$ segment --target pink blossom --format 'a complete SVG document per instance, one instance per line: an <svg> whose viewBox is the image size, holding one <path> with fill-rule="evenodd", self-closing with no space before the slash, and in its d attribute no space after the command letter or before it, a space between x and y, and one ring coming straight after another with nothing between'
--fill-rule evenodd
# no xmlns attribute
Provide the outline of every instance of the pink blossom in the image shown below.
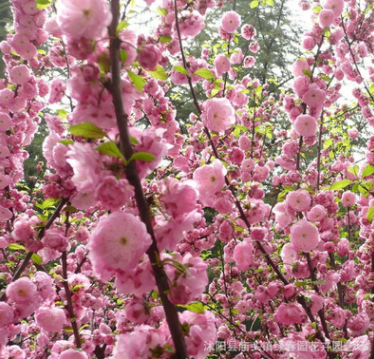
<svg viewBox="0 0 374 359"><path fill-rule="evenodd" d="M193 177L197 184L197 188L199 192L199 199L205 204L212 203L212 196L218 192L220 192L225 183L225 178L226 170L221 161L216 158L211 165L205 165L197 169L194 173Z"/></svg>
<svg viewBox="0 0 374 359"><path fill-rule="evenodd" d="M103 178L100 183L97 187L95 194L95 198L101 202L104 207L109 209L113 211L118 209L126 203L134 194L133 188L126 179L122 179L118 180L113 176L110 175Z"/></svg>
<svg viewBox="0 0 374 359"><path fill-rule="evenodd" d="M310 78L307 76L299 76L295 78L293 86L294 86L295 91L299 98L302 98L308 89L310 84Z"/></svg>
<svg viewBox="0 0 374 359"><path fill-rule="evenodd" d="M243 58L243 54L241 49L240 48L236 48L230 57L230 59L231 63L236 64L238 64L242 62Z"/></svg>
<svg viewBox="0 0 374 359"><path fill-rule="evenodd" d="M304 219L303 219L294 224L291 228L290 239L295 248L304 252L308 252L314 250L318 244L319 240L319 232L316 226Z"/></svg>
<svg viewBox="0 0 374 359"><path fill-rule="evenodd" d="M12 212L8 209L1 206L0 207L0 221L4 221L9 220L13 216Z"/></svg>
<svg viewBox="0 0 374 359"><path fill-rule="evenodd" d="M4 326L12 323L14 318L14 314L12 309L7 303L1 302L0 303L0 328Z"/></svg>
<svg viewBox="0 0 374 359"><path fill-rule="evenodd" d="M88 358L87 354L83 351L79 351L74 349L67 349L60 354L59 359L88 359Z"/></svg>
<svg viewBox="0 0 374 359"><path fill-rule="evenodd" d="M141 299L135 298L125 305L125 310L126 316L128 320L135 322L139 324L143 324L148 320L149 316L149 308L147 307L147 303L143 300Z"/></svg>
<svg viewBox="0 0 374 359"><path fill-rule="evenodd" d="M166 333L161 329L156 329L150 326L142 324L135 327L134 331L123 334L119 334L116 339L116 343L113 352L113 359L119 359L150 358L152 357L151 350L166 345Z"/></svg>
<svg viewBox="0 0 374 359"><path fill-rule="evenodd" d="M74 175L72 178L73 181L78 190L84 192L94 191L100 182L100 178L102 174L101 168L101 163L100 156L98 151L94 151L91 146L87 143L81 143L75 142L74 145L70 146L70 150L67 154L67 161L72 167L74 171Z"/></svg>
<svg viewBox="0 0 374 359"><path fill-rule="evenodd" d="M138 218L131 214L123 212L114 212L108 216L100 219L99 223L93 232L90 239L88 246L90 250L89 256L93 263L95 270L99 276L104 268L112 269L118 269L127 270L137 264L139 260L145 253L151 243L151 239L144 224Z"/></svg>
<svg viewBox="0 0 374 359"><path fill-rule="evenodd" d="M55 294L55 292L52 286L52 279L49 275L44 272L38 271L31 280L36 286L37 288L38 293L41 297L43 300L52 299Z"/></svg>
<svg viewBox="0 0 374 359"><path fill-rule="evenodd" d="M356 315L349 319L347 325L351 332L353 336L358 336L363 334L367 329L369 325L370 321L369 317L364 313L361 313Z"/></svg>
<svg viewBox="0 0 374 359"><path fill-rule="evenodd" d="M12 182L12 178L10 176L4 175L0 173L0 189L3 189L10 185Z"/></svg>
<svg viewBox="0 0 374 359"><path fill-rule="evenodd" d="M316 42L313 37L307 36L305 36L303 40L303 48L310 51L313 49L316 44Z"/></svg>
<svg viewBox="0 0 374 359"><path fill-rule="evenodd" d="M249 68L253 66L254 66L254 65L256 61L256 59L252 56L247 56L246 58L245 56L244 62L244 66L245 68Z"/></svg>
<svg viewBox="0 0 374 359"><path fill-rule="evenodd" d="M17 84L21 85L29 81L30 77L31 77L29 69L26 65L19 65L13 67L10 72L10 77L13 82Z"/></svg>
<svg viewBox="0 0 374 359"><path fill-rule="evenodd" d="M202 119L205 126L210 130L216 132L222 132L230 128L235 121L235 112L229 101L225 98L218 99L214 99L208 100L205 104L205 110L202 115Z"/></svg>
<svg viewBox="0 0 374 359"><path fill-rule="evenodd" d="M327 9L322 9L320 13L319 14L319 22L322 28L323 27L328 27L333 24L335 17L336 17L334 11Z"/></svg>
<svg viewBox="0 0 374 359"><path fill-rule="evenodd" d="M12 126L12 121L9 115L3 112L0 112L0 132L5 132L11 128Z"/></svg>
<svg viewBox="0 0 374 359"><path fill-rule="evenodd" d="M274 208L275 218L279 225L283 228L294 221L295 217L296 217L294 211L293 211L287 207L285 203L278 203Z"/></svg>
<svg viewBox="0 0 374 359"><path fill-rule="evenodd" d="M302 101L308 105L310 107L317 107L322 106L325 100L326 96L326 92L322 90L314 83L309 86L309 88L305 93L302 98Z"/></svg>
<svg viewBox="0 0 374 359"><path fill-rule="evenodd" d="M244 39L249 40L254 37L256 36L256 30L253 26L249 24L244 24L241 30L241 34Z"/></svg>
<svg viewBox="0 0 374 359"><path fill-rule="evenodd" d="M287 326L294 324L301 324L306 322L307 316L302 306L298 303L292 302L294 303L282 303L276 310L274 316L274 320L278 323Z"/></svg>
<svg viewBox="0 0 374 359"><path fill-rule="evenodd" d="M56 307L51 307L43 306L37 310L35 314L36 321L39 326L43 329L50 332L60 332L65 324L66 318L64 310Z"/></svg>
<svg viewBox="0 0 374 359"><path fill-rule="evenodd" d="M61 101L66 89L66 86L64 82L60 78L56 78L52 80L50 90L49 102L52 103L57 103Z"/></svg>
<svg viewBox="0 0 374 359"><path fill-rule="evenodd" d="M307 216L308 220L312 222L318 222L324 219L326 215L326 208L321 205L317 204L308 211Z"/></svg>
<svg viewBox="0 0 374 359"><path fill-rule="evenodd" d="M155 71L157 70L157 66L161 59L161 53L159 49L155 46L153 45L145 45L138 50L138 54L137 58L139 63L145 70L150 71Z"/></svg>
<svg viewBox="0 0 374 359"><path fill-rule="evenodd" d="M353 129L349 129L347 132L350 138L351 137L353 139L354 139L358 138L359 134L358 130L355 128L351 128Z"/></svg>
<svg viewBox="0 0 374 359"><path fill-rule="evenodd" d="M103 36L112 19L112 16L106 1L102 0L61 0L56 4L57 12L57 21L64 34L73 39L78 39L83 37L87 39L97 39Z"/></svg>
<svg viewBox="0 0 374 359"><path fill-rule="evenodd" d="M189 311L185 311L179 315L181 324L189 327L189 331L185 338L188 352L190 356L196 359L206 359L207 353L205 343L211 342L215 343L217 339L216 328L215 324L216 320L212 312L208 311L205 311L204 314L191 312Z"/></svg>
<svg viewBox="0 0 374 359"><path fill-rule="evenodd" d="M309 193L305 190L301 189L298 190L289 192L287 196L286 203L294 210L298 212L303 212L307 211L310 207L311 203L311 197Z"/></svg>
<svg viewBox="0 0 374 359"><path fill-rule="evenodd" d="M198 193L195 187L193 182L180 182L173 178L170 178L165 181L165 188L164 193L162 198L163 202L169 213L170 213L175 217L188 213L192 212L196 207L196 202L198 197Z"/></svg>
<svg viewBox="0 0 374 359"><path fill-rule="evenodd" d="M231 67L230 60L229 58L222 54L217 56L214 63L216 68L217 74L217 76L221 76L225 73L229 71Z"/></svg>
<svg viewBox="0 0 374 359"><path fill-rule="evenodd" d="M317 131L317 121L312 116L308 115L299 115L296 119L294 123L294 127L296 132L301 136L309 137L315 135Z"/></svg>
<svg viewBox="0 0 374 359"><path fill-rule="evenodd" d="M339 17L342 13L344 9L344 0L326 0L325 4L323 6L324 9L329 9L333 11L335 17Z"/></svg>
<svg viewBox="0 0 374 359"><path fill-rule="evenodd" d="M241 20L239 15L238 13L234 11L230 11L225 14L221 20L221 25L224 30L229 33L234 33L236 30L240 25Z"/></svg>
<svg viewBox="0 0 374 359"><path fill-rule="evenodd" d="M356 196L353 192L349 191L345 191L342 196L342 204L346 207L352 206L352 205L356 204Z"/></svg>
<svg viewBox="0 0 374 359"><path fill-rule="evenodd" d="M294 246L294 245L290 243L286 243L282 248L281 255L282 260L285 264L289 264L292 265L297 260L300 258L298 251Z"/></svg>
<svg viewBox="0 0 374 359"><path fill-rule="evenodd" d="M182 16L179 19L179 25L181 36L184 39L197 36L205 27L205 19L200 13L195 10L191 11L186 11L182 12ZM173 33L174 37L178 36L176 29ZM174 19L174 14L172 14L172 15Z"/></svg>
<svg viewBox="0 0 374 359"><path fill-rule="evenodd" d="M62 231L56 228L51 228L53 229L48 229L43 237L42 242L48 248L62 252L67 250L70 249L70 245L68 240Z"/></svg>
<svg viewBox="0 0 374 359"><path fill-rule="evenodd" d="M296 61L293 66L293 73L295 77L301 76L305 76L304 70L305 71L311 71L310 67L307 61L305 60L300 59Z"/></svg>
<svg viewBox="0 0 374 359"><path fill-rule="evenodd" d="M246 270L250 268L253 262L253 248L252 244L248 241L244 241L236 245L234 251L233 257L237 267L240 270Z"/></svg>
<svg viewBox="0 0 374 359"><path fill-rule="evenodd" d="M37 292L37 287L31 282L29 278L23 277L13 282L7 287L6 292L7 297L11 300L17 303L22 304L30 302L35 300L35 296Z"/></svg>

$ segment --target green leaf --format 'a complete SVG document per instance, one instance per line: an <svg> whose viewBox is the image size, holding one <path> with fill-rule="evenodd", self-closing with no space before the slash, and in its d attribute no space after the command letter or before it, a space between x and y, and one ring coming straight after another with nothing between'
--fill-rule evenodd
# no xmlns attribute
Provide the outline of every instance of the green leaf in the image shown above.
<svg viewBox="0 0 374 359"><path fill-rule="evenodd" d="M158 65L157 66L157 70L155 71L146 71L155 79L163 80L163 81L167 80L168 77L167 76L165 70L162 66Z"/></svg>
<svg viewBox="0 0 374 359"><path fill-rule="evenodd" d="M36 0L36 4L38 9L41 10L42 10L50 6L51 5L51 1L49 0Z"/></svg>
<svg viewBox="0 0 374 359"><path fill-rule="evenodd" d="M202 68L194 72L194 75L197 75L203 78L208 80L216 78L215 77L215 76L210 70L206 68Z"/></svg>
<svg viewBox="0 0 374 359"><path fill-rule="evenodd" d="M364 197L368 197L369 192L364 187L359 184L358 186L358 190Z"/></svg>
<svg viewBox="0 0 374 359"><path fill-rule="evenodd" d="M321 74L320 76L325 82L329 83L331 80L332 79L328 76L324 74Z"/></svg>
<svg viewBox="0 0 374 359"><path fill-rule="evenodd" d="M94 139L101 138L107 136L105 132L95 125L89 122L86 122L75 125L72 126L67 130L75 136L83 137L88 138Z"/></svg>
<svg viewBox="0 0 374 359"><path fill-rule="evenodd" d="M356 176L358 175L359 168L356 164L354 167L348 167L347 170L349 172Z"/></svg>
<svg viewBox="0 0 374 359"><path fill-rule="evenodd" d="M182 74L188 75L188 71L182 66L179 66L177 65L173 67L174 70Z"/></svg>
<svg viewBox="0 0 374 359"><path fill-rule="evenodd" d="M69 112L63 109L60 109L56 110L56 112L61 119L66 119L66 117Z"/></svg>
<svg viewBox="0 0 374 359"><path fill-rule="evenodd" d="M180 307L186 308L188 310L192 312L195 312L203 314L204 312L204 307L202 303L199 302L195 302L190 304L184 305L180 305Z"/></svg>
<svg viewBox="0 0 374 359"><path fill-rule="evenodd" d="M117 35L119 34L121 30L126 29L129 25L129 24L126 20L122 20L124 21L119 22L117 26L116 31Z"/></svg>
<svg viewBox="0 0 374 359"><path fill-rule="evenodd" d="M44 210L45 209L52 207L60 200L58 199L48 198L40 204L38 203L35 204L35 206L39 208Z"/></svg>
<svg viewBox="0 0 374 359"><path fill-rule="evenodd" d="M40 265L42 264L42 257L39 255L35 253L33 253L31 257L32 260L35 264Z"/></svg>
<svg viewBox="0 0 374 359"><path fill-rule="evenodd" d="M374 207L370 207L367 213L367 217L366 217L369 222L371 223L373 221L374 213Z"/></svg>
<svg viewBox="0 0 374 359"><path fill-rule="evenodd" d="M172 40L173 39L169 36L160 36L159 41L159 42L164 43L170 44L170 43Z"/></svg>
<svg viewBox="0 0 374 359"><path fill-rule="evenodd" d="M129 78L131 81L134 87L138 89L141 93L143 90L143 88L146 82L146 81L142 76L138 75L133 72L129 70L128 73Z"/></svg>
<svg viewBox="0 0 374 359"><path fill-rule="evenodd" d="M122 49L120 51L120 57L122 62L126 62L126 61L128 57L128 55L126 51Z"/></svg>
<svg viewBox="0 0 374 359"><path fill-rule="evenodd" d="M303 73L309 77L313 76L312 75L312 72L309 70L305 70L307 69L303 70Z"/></svg>
<svg viewBox="0 0 374 359"><path fill-rule="evenodd" d="M244 232L245 231L244 228L240 227L235 227L234 230L240 232Z"/></svg>
<svg viewBox="0 0 374 359"><path fill-rule="evenodd" d="M130 157L129 162L133 161L134 160L138 160L146 162L151 162L155 160L155 158L152 154L145 152L136 152Z"/></svg>
<svg viewBox="0 0 374 359"><path fill-rule="evenodd" d="M161 15L166 17L168 13L167 9L163 8L158 8L157 11L157 13Z"/></svg>
<svg viewBox="0 0 374 359"><path fill-rule="evenodd" d="M131 144L135 145L139 143L138 141L135 137L131 136L130 135L130 140Z"/></svg>
<svg viewBox="0 0 374 359"><path fill-rule="evenodd" d="M78 212L78 209L75 207L70 205L70 206L65 207L64 210L66 212L73 213Z"/></svg>
<svg viewBox="0 0 374 359"><path fill-rule="evenodd" d="M85 285L81 284L80 285L76 285L72 287L72 291L75 292L79 291L80 289L85 288Z"/></svg>
<svg viewBox="0 0 374 359"><path fill-rule="evenodd" d="M368 165L367 165L364 170L363 169L362 175L361 177L363 178L369 176L374 173L374 166Z"/></svg>
<svg viewBox="0 0 374 359"><path fill-rule="evenodd" d="M252 9L258 7L259 1L255 0L251 2L250 7Z"/></svg>
<svg viewBox="0 0 374 359"><path fill-rule="evenodd" d="M110 71L110 60L106 53L104 51L98 58L98 64L101 71L105 73Z"/></svg>
<svg viewBox="0 0 374 359"><path fill-rule="evenodd" d="M94 148L94 149L98 150L101 154L119 158L124 159L124 157L118 148L116 144L112 141L111 141L103 144Z"/></svg>
<svg viewBox="0 0 374 359"><path fill-rule="evenodd" d="M211 97L213 97L222 90L219 88L214 88L211 92Z"/></svg>
<svg viewBox="0 0 374 359"><path fill-rule="evenodd" d="M319 14L321 12L322 8L321 6L317 6L313 8L313 12L317 14Z"/></svg>
<svg viewBox="0 0 374 359"><path fill-rule="evenodd" d="M61 140L60 143L67 146L67 145L74 144L74 141L70 139L63 139L65 140Z"/></svg>
<svg viewBox="0 0 374 359"><path fill-rule="evenodd" d="M274 6L275 5L274 0L265 0L266 4L270 6Z"/></svg>
<svg viewBox="0 0 374 359"><path fill-rule="evenodd" d="M8 245L7 249L12 250L19 250L26 251L26 248L23 246L16 243L12 243Z"/></svg>
<svg viewBox="0 0 374 359"><path fill-rule="evenodd" d="M337 190L342 189L346 187L352 183L352 181L350 180L342 180L338 182L337 182L330 186L330 190Z"/></svg>
<svg viewBox="0 0 374 359"><path fill-rule="evenodd" d="M325 140L323 145L323 149L326 149L333 145L333 141L332 139L329 139Z"/></svg>

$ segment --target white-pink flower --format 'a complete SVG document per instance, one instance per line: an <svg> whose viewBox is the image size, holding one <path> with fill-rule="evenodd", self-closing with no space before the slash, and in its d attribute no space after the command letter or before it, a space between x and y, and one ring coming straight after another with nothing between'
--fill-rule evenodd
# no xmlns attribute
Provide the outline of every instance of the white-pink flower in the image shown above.
<svg viewBox="0 0 374 359"><path fill-rule="evenodd" d="M37 324L43 329L50 332L60 332L65 324L66 318L64 310L60 308L56 307L51 307L43 306L36 311L35 316Z"/></svg>
<svg viewBox="0 0 374 359"><path fill-rule="evenodd" d="M90 39L97 39L103 36L112 19L112 15L109 9L107 2L104 0L59 0L56 5L58 15L57 17L57 21L64 34L70 38L75 39L85 38Z"/></svg>
<svg viewBox="0 0 374 359"><path fill-rule="evenodd" d="M342 198L342 204L346 207L348 207L354 205L356 202L356 196L353 192L349 191L347 191L343 193Z"/></svg>
<svg viewBox="0 0 374 359"><path fill-rule="evenodd" d="M69 151L67 154L68 159L66 160L72 167L74 171L74 175L72 178L73 181L78 190L84 192L89 192L94 191L100 182L100 178L103 174L100 167L101 162L99 152L93 150L89 143L80 143L76 142L75 144L71 146Z"/></svg>
<svg viewBox="0 0 374 359"><path fill-rule="evenodd" d="M310 137L315 135L317 131L317 123L316 119L309 115L299 115L296 119L294 123L294 127L296 132L301 136L308 137Z"/></svg>
<svg viewBox="0 0 374 359"><path fill-rule="evenodd" d="M214 99L208 100L205 104L205 110L202 115L202 119L205 126L210 130L216 132L222 132L228 129L235 121L235 111L228 100L225 98L218 99Z"/></svg>
<svg viewBox="0 0 374 359"><path fill-rule="evenodd" d="M319 15L319 22L322 28L323 27L329 27L333 23L336 16L335 15L334 11L329 9L322 9Z"/></svg>
<svg viewBox="0 0 374 359"><path fill-rule="evenodd" d="M309 209L311 204L311 197L309 193L305 190L303 189L298 189L300 190L290 192L287 196L287 198L286 203L294 210L298 212L303 212Z"/></svg>
<svg viewBox="0 0 374 359"><path fill-rule="evenodd" d="M7 297L12 301L16 302L18 304L22 304L30 302L34 300L37 293L37 289L36 285L31 282L30 279L26 277L23 277L13 282L7 287L6 292Z"/></svg>
<svg viewBox="0 0 374 359"><path fill-rule="evenodd" d="M229 11L231 12L227 12L223 17L221 21L221 25L224 30L229 33L234 33L236 30L240 25L241 20L239 15L238 13L234 11Z"/></svg>
<svg viewBox="0 0 374 359"><path fill-rule="evenodd" d="M211 165L205 165L197 169L194 173L193 177L197 184L197 188L200 194L199 198L203 203L207 205L213 202L213 197L216 193L221 191L225 183L225 178L226 170L221 161L216 158Z"/></svg>
<svg viewBox="0 0 374 359"><path fill-rule="evenodd" d="M302 219L296 223L291 227L290 234L290 240L296 249L304 252L308 252L313 250L317 247L319 240L319 232L317 227L311 223L304 219Z"/></svg>
<svg viewBox="0 0 374 359"><path fill-rule="evenodd" d="M236 245L235 249L234 250L233 257L236 263L237 268L240 270L246 270L250 268L253 262L253 248L252 244L248 241L244 241Z"/></svg>
<svg viewBox="0 0 374 359"><path fill-rule="evenodd" d="M103 268L111 270L116 269L120 269L125 271L133 267L138 263L140 259L145 253L151 244L151 239L143 222L135 216L131 214L123 212L114 212L107 217L100 219L99 223L93 232L89 241L88 246L90 251L89 256L94 266L95 271L100 275Z"/></svg>

